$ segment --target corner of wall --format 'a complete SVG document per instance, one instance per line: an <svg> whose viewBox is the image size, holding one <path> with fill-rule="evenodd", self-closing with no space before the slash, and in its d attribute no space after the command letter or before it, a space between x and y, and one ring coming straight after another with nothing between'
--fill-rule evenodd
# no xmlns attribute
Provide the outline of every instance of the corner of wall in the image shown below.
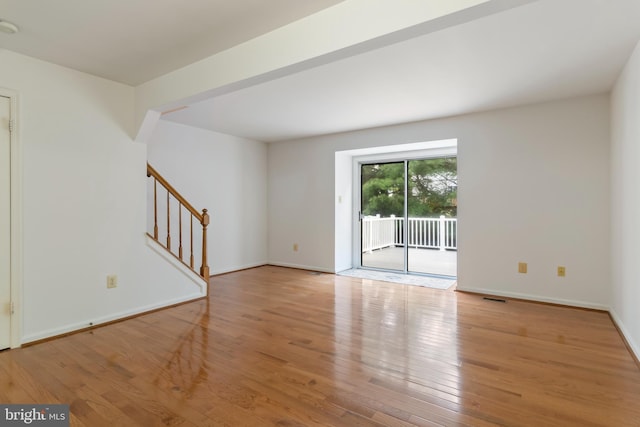
<svg viewBox="0 0 640 427"><path fill-rule="evenodd" d="M640 313L637 307L637 302L640 297L640 274L636 269L637 260L640 255L640 240L637 236L640 230L640 197L636 191L640 181L640 172L637 167L637 159L640 154L640 124L637 120L640 110L640 41L634 50L612 89L610 102L611 106L610 128L611 136L611 183L610 192L611 220L610 224L611 244L611 303L610 314L629 346L640 360Z"/></svg>
<svg viewBox="0 0 640 427"><path fill-rule="evenodd" d="M632 334L626 327L624 323L621 318L613 308L609 309L609 313L616 327L622 335L623 339L635 358L636 361L640 361L640 343L636 342Z"/></svg>

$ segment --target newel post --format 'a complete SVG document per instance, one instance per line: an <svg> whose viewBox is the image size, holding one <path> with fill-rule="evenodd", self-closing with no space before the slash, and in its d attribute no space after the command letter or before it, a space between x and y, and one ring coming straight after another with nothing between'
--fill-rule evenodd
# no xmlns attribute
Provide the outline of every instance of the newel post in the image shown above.
<svg viewBox="0 0 640 427"><path fill-rule="evenodd" d="M210 223L210 219L207 209L203 209L202 214L202 221L201 223L203 228L202 233L202 265L200 269L200 275L207 280L209 279L209 268L207 260L207 227Z"/></svg>

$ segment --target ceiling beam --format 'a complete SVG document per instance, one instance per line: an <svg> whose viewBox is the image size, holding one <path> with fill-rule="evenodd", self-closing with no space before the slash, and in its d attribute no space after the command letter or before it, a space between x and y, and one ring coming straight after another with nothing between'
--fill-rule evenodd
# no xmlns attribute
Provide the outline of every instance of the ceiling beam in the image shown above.
<svg viewBox="0 0 640 427"><path fill-rule="evenodd" d="M394 0L346 0L341 3L232 48L135 87L136 129L149 128L143 125L146 116L158 120L155 114L147 115L148 110L163 111L189 104L288 75L304 70L474 20L537 0ZM148 132L139 132L137 140L143 142Z"/></svg>

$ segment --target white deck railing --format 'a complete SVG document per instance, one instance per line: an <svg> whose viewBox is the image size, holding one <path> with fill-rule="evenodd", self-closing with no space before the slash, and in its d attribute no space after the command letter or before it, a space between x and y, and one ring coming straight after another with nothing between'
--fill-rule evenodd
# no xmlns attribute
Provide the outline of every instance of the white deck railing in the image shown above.
<svg viewBox="0 0 640 427"><path fill-rule="evenodd" d="M457 218L448 218L441 216L437 218L408 218L408 225L407 234L409 247L445 250L457 250ZM404 218L393 217L367 216L362 219L362 251L367 252L388 247L404 245Z"/></svg>

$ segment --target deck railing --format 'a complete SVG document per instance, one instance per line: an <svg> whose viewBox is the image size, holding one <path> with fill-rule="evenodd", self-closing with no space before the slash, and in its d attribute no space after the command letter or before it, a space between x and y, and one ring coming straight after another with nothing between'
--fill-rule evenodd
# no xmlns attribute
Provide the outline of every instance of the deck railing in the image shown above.
<svg viewBox="0 0 640 427"><path fill-rule="evenodd" d="M407 238L409 247L445 250L457 250L457 218L448 218L441 216L437 218L408 218ZM404 218L396 217L364 216L362 222L362 251L367 252L388 247L404 245Z"/></svg>

